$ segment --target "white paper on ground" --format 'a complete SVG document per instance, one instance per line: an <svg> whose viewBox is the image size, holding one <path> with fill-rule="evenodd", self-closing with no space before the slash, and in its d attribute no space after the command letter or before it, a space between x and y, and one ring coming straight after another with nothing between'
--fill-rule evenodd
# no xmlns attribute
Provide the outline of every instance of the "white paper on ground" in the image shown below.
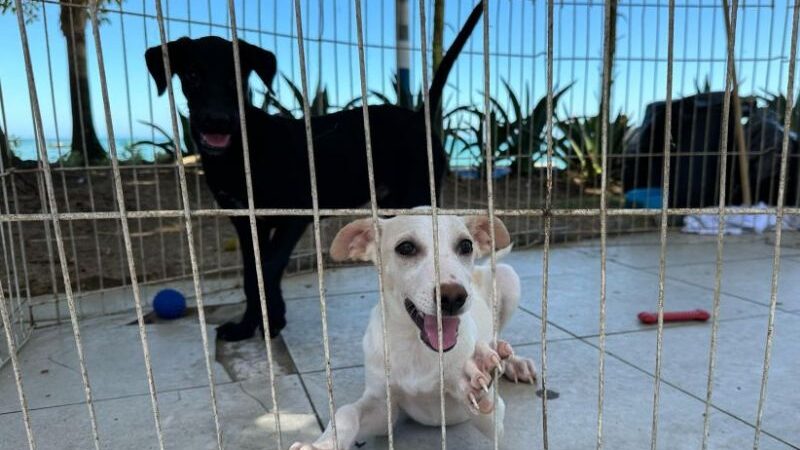
<svg viewBox="0 0 800 450"><path fill-rule="evenodd" d="M749 232L759 234L775 228L777 220L775 214L736 214L734 207L729 209L724 218L724 233L730 235L739 235ZM684 217L684 225L681 231L685 233L705 235L717 235L719 225L719 214L706 214L704 215L688 215ZM783 230L800 230L800 216L785 215L783 221ZM767 205L762 202L754 207L761 209L766 209Z"/></svg>

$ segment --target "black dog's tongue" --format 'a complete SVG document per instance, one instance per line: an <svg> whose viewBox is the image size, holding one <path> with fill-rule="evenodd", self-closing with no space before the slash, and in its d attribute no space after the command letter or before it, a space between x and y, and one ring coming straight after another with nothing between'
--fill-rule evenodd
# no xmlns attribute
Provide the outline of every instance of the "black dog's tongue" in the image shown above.
<svg viewBox="0 0 800 450"><path fill-rule="evenodd" d="M222 134L206 133L202 133L201 136L205 144L211 147L220 148L225 148L230 144L231 136L230 134Z"/></svg>
<svg viewBox="0 0 800 450"><path fill-rule="evenodd" d="M456 344L460 319L457 317L448 317L442 316L442 343L443 349L450 349ZM424 317L424 331L429 345L435 350L439 351L439 343L437 329L437 324L436 315L430 315L426 314Z"/></svg>

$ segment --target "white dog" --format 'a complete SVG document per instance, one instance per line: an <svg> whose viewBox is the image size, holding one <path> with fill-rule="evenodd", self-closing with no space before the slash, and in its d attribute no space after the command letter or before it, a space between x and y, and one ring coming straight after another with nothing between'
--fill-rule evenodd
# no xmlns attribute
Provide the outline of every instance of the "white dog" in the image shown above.
<svg viewBox="0 0 800 450"><path fill-rule="evenodd" d="M397 418L399 410L424 425L441 425L439 386L439 346L443 349L446 419L447 425L470 421L485 435L492 436L494 422L492 412L496 409L501 436L505 404L500 397L494 405L493 374L496 368L512 381L537 382L533 361L515 356L508 342L492 340L492 290L491 271L488 265L474 266L475 259L491 251L490 222L487 217L476 216L463 219L455 216L439 216L438 221L441 309L441 342L438 333L435 293L432 218L427 216L402 216L380 221L381 241L376 243L372 219L362 219L348 224L335 236L330 253L334 260L376 260L377 245L381 248L386 308L386 324L391 366L392 417ZM339 449L347 450L357 441L371 436L387 434L387 415L381 310L380 303L373 308L363 341L365 360L365 391L358 401L340 408L335 415ZM520 283L516 272L508 265L496 265L497 288L497 318L501 330L517 307L520 295ZM329 450L335 448L333 429L330 423L315 444L295 443L290 450ZM497 218L493 223L497 250L510 248L510 236L502 222Z"/></svg>

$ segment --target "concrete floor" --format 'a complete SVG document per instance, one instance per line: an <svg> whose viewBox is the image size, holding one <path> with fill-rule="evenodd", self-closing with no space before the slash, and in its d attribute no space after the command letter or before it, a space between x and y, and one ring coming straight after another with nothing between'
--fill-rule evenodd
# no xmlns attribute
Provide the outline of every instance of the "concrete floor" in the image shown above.
<svg viewBox="0 0 800 450"><path fill-rule="evenodd" d="M645 234L610 240L608 266L607 345L603 434L606 449L641 449L650 447L656 346L656 329L638 324L636 312L656 309L659 259L658 234ZM587 449L595 447L597 420L599 304L599 243L594 241L554 248L551 260L547 339L548 387L553 393L547 412L548 441L552 449ZM715 449L752 449L766 337L772 264L770 236L726 238L722 302L708 448ZM158 449L137 327L128 325L136 316L126 313L82 320L81 327L103 449ZM284 449L297 438L314 439L329 418L315 274L287 278L284 290L289 301L289 326L275 343L276 385ZM166 447L192 449L217 448L202 341L196 315L178 321L147 325ZM62 325L38 329L21 354L24 387L31 411L37 449L92 448L91 430L70 326ZM762 449L799 449L800 443L800 247L797 233L786 233L769 381L760 444ZM237 344L212 344L213 373L225 448L278 448L264 343L257 339ZM694 323L666 326L657 437L659 449L698 449L701 443L711 325ZM377 300L375 271L367 266L327 272L328 311L335 399L337 406L357 399L363 387L361 339L370 308ZM666 306L669 310L710 308L713 294L715 238L670 234L667 261ZM503 337L541 364L541 251L516 251L506 258L522 276L524 301ZM536 388L502 381L500 390L507 403L506 434L501 449L542 449L542 405ZM0 370L0 449L28 447L13 374L9 365ZM401 421L394 432L396 449L440 449L440 430ZM491 443L468 425L447 428L448 449L491 449ZM208 321L216 324L236 314L241 305L211 307ZM229 300L209 299L216 304L241 298L236 290L214 295ZM373 439L363 448L386 449L385 439Z"/></svg>

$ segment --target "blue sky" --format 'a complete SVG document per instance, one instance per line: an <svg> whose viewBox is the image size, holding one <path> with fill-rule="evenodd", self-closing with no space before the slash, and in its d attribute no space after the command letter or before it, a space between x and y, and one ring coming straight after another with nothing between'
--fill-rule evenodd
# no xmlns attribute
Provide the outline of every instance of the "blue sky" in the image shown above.
<svg viewBox="0 0 800 450"><path fill-rule="evenodd" d="M125 0L121 6L128 14L109 13L101 31L116 136L149 136L151 130L138 122L150 120L151 103L154 122L169 128L169 112L166 96L159 98L149 83L143 57L146 48L159 43L156 20L141 15L155 15L153 1ZM647 103L664 98L665 89L667 18L666 0L620 1L617 52L612 108L626 112L637 120ZM521 95L530 90L535 100L545 95L546 2L526 0L490 0L491 94L506 102L501 80L506 80ZM603 9L602 1L568 1L555 3L555 85L575 84L559 106L560 113L589 114L597 112L601 64ZM349 0L301 0L311 88L320 80L330 91L333 104L343 104L359 95L353 2ZM791 23L787 0L768 2L740 2L748 6L740 9L736 54L743 93L785 90ZM713 88L722 89L725 66L725 33L719 1L678 1L675 20L674 95L693 95L696 82L709 77ZM69 139L70 121L65 42L58 28L58 5L46 4L37 21L28 25L35 75L47 138L55 138L57 117L59 137ZM276 53L280 71L300 83L292 0L236 0L239 37ZM34 135L20 41L15 15L0 15L0 66L0 81L4 92L9 134L24 138ZM394 0L363 1L368 49L366 57L369 88L391 94L391 78L395 68L394 39ZM196 37L212 34L228 37L226 0L173 0L166 3L170 40L186 35ZM445 103L449 107L471 103L480 104L483 86L482 25L479 26L450 76ZM445 46L451 41L476 0L447 0ZM95 123L101 138L105 135L94 45L89 29L89 55ZM418 1L411 0L413 47L420 46ZM418 52L412 61L412 85L419 86L421 71ZM48 40L54 88L52 102L48 71ZM292 104L281 80L275 84L287 104ZM183 97L178 95L178 108L185 111ZM45 15L49 39L45 39Z"/></svg>

